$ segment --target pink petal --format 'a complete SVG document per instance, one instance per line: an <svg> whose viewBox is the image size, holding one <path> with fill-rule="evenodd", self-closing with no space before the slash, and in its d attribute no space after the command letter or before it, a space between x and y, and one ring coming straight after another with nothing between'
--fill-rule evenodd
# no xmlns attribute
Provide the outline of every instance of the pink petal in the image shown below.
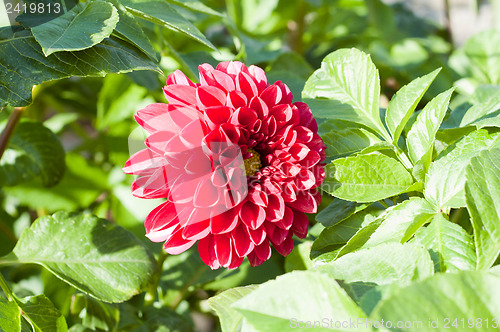
<svg viewBox="0 0 500 332"><path fill-rule="evenodd" d="M250 74L254 78L257 85L259 91L261 91L266 88L267 84L268 84L266 75L264 71L264 70L257 66L253 65L252 65L248 67L248 70Z"/></svg>
<svg viewBox="0 0 500 332"><path fill-rule="evenodd" d="M144 149L137 152L128 159L123 168L123 171L128 174L134 174L141 175L152 174L156 169L161 167L166 164L165 159L162 155L157 154L148 149Z"/></svg>
<svg viewBox="0 0 500 332"><path fill-rule="evenodd" d="M211 207L217 204L219 200L219 195L218 188L213 185L210 177L204 177L200 179L200 180L194 194L194 198L193 203L195 207Z"/></svg>
<svg viewBox="0 0 500 332"><path fill-rule="evenodd" d="M196 105L197 88L192 86L182 85L173 84L175 85L168 85L163 88L164 93L167 99L170 104L176 104L189 106L192 105Z"/></svg>
<svg viewBox="0 0 500 332"><path fill-rule="evenodd" d="M186 85L193 86L194 88L195 84L182 72L183 71L177 70L171 74L167 77L166 84L169 85L177 84L180 85Z"/></svg>

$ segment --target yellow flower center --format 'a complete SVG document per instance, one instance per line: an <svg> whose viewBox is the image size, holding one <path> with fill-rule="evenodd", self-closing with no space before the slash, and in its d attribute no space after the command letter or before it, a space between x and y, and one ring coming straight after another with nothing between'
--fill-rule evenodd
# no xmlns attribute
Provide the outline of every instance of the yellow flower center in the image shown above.
<svg viewBox="0 0 500 332"><path fill-rule="evenodd" d="M245 171L247 176L253 176L262 166L261 159L260 161L260 156L255 150L251 149L247 149L248 152L252 154L252 157L245 159L244 162Z"/></svg>

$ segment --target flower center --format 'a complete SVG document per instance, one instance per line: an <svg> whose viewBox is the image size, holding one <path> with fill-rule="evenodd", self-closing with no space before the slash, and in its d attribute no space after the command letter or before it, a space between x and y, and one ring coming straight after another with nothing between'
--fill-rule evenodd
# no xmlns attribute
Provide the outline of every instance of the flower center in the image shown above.
<svg viewBox="0 0 500 332"><path fill-rule="evenodd" d="M262 164L260 160L260 155L254 150L250 148L246 150L253 155L251 157L244 160L245 171L247 176L253 176L262 166Z"/></svg>

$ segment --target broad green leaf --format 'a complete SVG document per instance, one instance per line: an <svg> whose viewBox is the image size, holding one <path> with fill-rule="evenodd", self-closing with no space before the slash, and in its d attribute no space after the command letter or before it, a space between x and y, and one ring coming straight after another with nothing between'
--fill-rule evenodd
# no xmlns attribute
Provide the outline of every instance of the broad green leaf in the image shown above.
<svg viewBox="0 0 500 332"><path fill-rule="evenodd" d="M190 332L194 330L191 322L188 321L189 318L184 317L167 307L159 308L148 306L142 312L142 324L131 330L126 329L131 332L147 332L151 331L164 332L170 331L181 332Z"/></svg>
<svg viewBox="0 0 500 332"><path fill-rule="evenodd" d="M381 141L378 137L367 130L362 128L349 128L339 131L334 131L324 134L322 138L327 147L326 151L327 157L332 157L336 158L350 155L351 154L362 150Z"/></svg>
<svg viewBox="0 0 500 332"><path fill-rule="evenodd" d="M393 330L396 326L396 322L410 322L397 330L411 331L434 330L438 331L455 330L451 324L456 318L459 324L456 330L465 331L494 331L498 329L492 327L493 318L497 319L500 311L500 290L498 286L500 278L489 274L481 274L477 272L462 272L458 273L440 273L421 281L413 283L406 287L395 289L389 297L380 301L370 316L370 320L381 320L393 322ZM474 322L469 329L469 319ZM488 320L490 326L486 329L486 319ZM461 318L465 318L462 324Z"/></svg>
<svg viewBox="0 0 500 332"><path fill-rule="evenodd" d="M376 213L370 208L352 214L341 222L329 227L325 228L314 242L311 250L324 253L341 247L361 229L372 223L377 218ZM318 261L323 262L323 258Z"/></svg>
<svg viewBox="0 0 500 332"><path fill-rule="evenodd" d="M316 220L324 226L329 227L334 225L344 220L354 214L365 209L370 204L362 204L350 201L346 201L335 197L329 205L316 215Z"/></svg>
<svg viewBox="0 0 500 332"><path fill-rule="evenodd" d="M222 331L227 332L235 332L239 331L238 327L241 325L243 318L242 314L232 307L232 304L257 288L256 284L251 286L238 287L230 289L208 299L208 302L210 306L217 314L220 320Z"/></svg>
<svg viewBox="0 0 500 332"><path fill-rule="evenodd" d="M100 43L89 49L73 52L61 52L45 57L41 48L33 37L28 37L0 40L0 62L4 68L10 69L0 71L0 108L8 103L14 106L26 106L31 103L31 95L32 87L43 82L66 78L72 76L104 76L110 73L122 73L134 70L154 70L159 72L159 68L143 53L130 44L113 37L105 39Z"/></svg>
<svg viewBox="0 0 500 332"><path fill-rule="evenodd" d="M285 257L285 271L290 272L294 270L308 270L312 268L313 264L310 258L311 249L312 241L307 241L299 244L294 247L292 251L289 255Z"/></svg>
<svg viewBox="0 0 500 332"><path fill-rule="evenodd" d="M68 331L67 323L64 317L61 313L44 294L27 298L25 303L21 304L20 306L23 312L23 316L30 321L30 325L34 328L34 332L63 332Z"/></svg>
<svg viewBox="0 0 500 332"><path fill-rule="evenodd" d="M411 283L413 281L423 279L433 274L434 269L432 261L427 250L423 247L417 245L393 243L387 243L345 255L332 262L318 267L315 271L326 273L331 277L349 283L361 281L367 283L375 283L379 285L396 283L403 285Z"/></svg>
<svg viewBox="0 0 500 332"><path fill-rule="evenodd" d="M218 16L222 16L222 14L214 10L206 5L202 2L197 0L167 0L169 1L169 3L183 7L194 11L200 12L205 14Z"/></svg>
<svg viewBox="0 0 500 332"><path fill-rule="evenodd" d="M409 240L415 233L418 229L431 220L437 211L425 200L417 197L413 197L395 206L388 211L379 227L377 228L363 246L363 248L373 247L379 244L389 242L396 242L403 243Z"/></svg>
<svg viewBox="0 0 500 332"><path fill-rule="evenodd" d="M374 154L359 155L335 160L330 164L326 166L326 178L322 185L321 189L330 194L341 199L359 202L371 202L397 195L406 191L413 183L413 179L410 173L405 169L403 165L396 160L385 155L373 153Z"/></svg>
<svg viewBox="0 0 500 332"><path fill-rule="evenodd" d="M500 33L494 29L481 32L468 40L464 46L464 51L471 65L467 69L471 70L473 78L484 84L500 84L500 59L499 55L500 49Z"/></svg>
<svg viewBox="0 0 500 332"><path fill-rule="evenodd" d="M21 331L21 311L17 304L12 301L8 301L4 298L0 296L0 330L7 332L16 332Z"/></svg>
<svg viewBox="0 0 500 332"><path fill-rule="evenodd" d="M460 122L460 127L464 127L470 125L477 125L486 120L491 119L492 116L496 116L498 112L496 111L500 110L500 89L497 88L496 93L490 95L485 101L475 104L467 110Z"/></svg>
<svg viewBox="0 0 500 332"><path fill-rule="evenodd" d="M490 134L485 130L478 130L469 134L448 148L430 165L428 174L426 175L424 194L426 199L438 209L443 209L448 207L455 208L466 207L465 194L465 171L470 162L471 158L478 155L482 151L496 146L500 146L500 134Z"/></svg>
<svg viewBox="0 0 500 332"><path fill-rule="evenodd" d="M119 318L119 310L116 305L104 303L87 296L84 294L75 294L72 298L70 310L73 315L79 316L81 319L81 324L87 328L94 330L98 329L112 331L116 329Z"/></svg>
<svg viewBox="0 0 500 332"><path fill-rule="evenodd" d="M431 223L426 227L419 230L416 234L413 243L419 244L429 249L436 266L436 270L444 272L445 271L474 270L475 266L475 253L472 238L463 228L456 224L450 222L440 213L435 215Z"/></svg>
<svg viewBox="0 0 500 332"><path fill-rule="evenodd" d="M100 219L88 214L60 212L53 215L40 218L28 229L24 231L13 251L19 262L24 263L36 263L42 265L58 277L85 293L107 302L122 302L143 291L148 284L156 266L152 256L137 238L123 228L104 219Z"/></svg>
<svg viewBox="0 0 500 332"><path fill-rule="evenodd" d="M466 196L467 206L472 219L477 257L477 269L484 270L493 265L500 252L500 171L499 167L500 163L500 149L496 148L488 151L482 151L478 156L473 158L466 170Z"/></svg>
<svg viewBox="0 0 500 332"><path fill-rule="evenodd" d="M37 41L42 47L45 57L55 52L68 51L77 51L89 48L99 43L111 35L119 19L117 9L110 3L102 1L93 2L80 3L64 14L31 29L33 35Z"/></svg>
<svg viewBox="0 0 500 332"><path fill-rule="evenodd" d="M425 93L441 69L437 69L426 75L414 80L400 89L392 98L387 108L385 119L388 128L392 136L394 143L397 143L398 139L411 115L414 111Z"/></svg>
<svg viewBox="0 0 500 332"><path fill-rule="evenodd" d="M302 94L302 98L324 98L349 105L352 109L353 117L361 119L370 127L384 136L388 135L380 119L379 110L379 105L380 83L378 71L372 62L370 56L354 48L352 49L341 49L334 52L325 57L321 64L321 68L315 71L307 81ZM334 114L336 110L330 107L330 112ZM353 118L344 120L355 120Z"/></svg>
<svg viewBox="0 0 500 332"><path fill-rule="evenodd" d="M119 20L115 28L115 33L120 37L125 39L136 46L145 53L149 55L152 59L157 60L157 53L153 47L151 42L142 29L142 28L135 17L127 11L127 9L117 0L106 0L110 3L118 10Z"/></svg>
<svg viewBox="0 0 500 332"><path fill-rule="evenodd" d="M254 291L233 303L232 307L239 311L250 324L258 331L288 331L299 327L299 320L305 327L305 322L320 321L327 317L328 324L323 325L316 330L322 331L335 330L335 326L330 325L330 319L334 321L354 320L365 317L364 313L355 304L338 284L334 280L319 272L295 271L278 277L276 280L270 281L258 286ZM362 327L357 331L367 331L368 329Z"/></svg>
<svg viewBox="0 0 500 332"><path fill-rule="evenodd" d="M169 29L183 33L195 40L196 40L215 50L217 50L213 44L190 22L180 14L165 1L151 0L125 0L120 2L128 9L128 11L134 15L165 27Z"/></svg>
<svg viewBox="0 0 500 332"><path fill-rule="evenodd" d="M454 89L452 88L442 93L433 99L428 103L417 117L415 122L408 133L407 138L407 146L410 158L414 165L422 161L427 169L431 157L434 145L435 135L443 119L448 107L449 100Z"/></svg>
<svg viewBox="0 0 500 332"><path fill-rule="evenodd" d="M61 179L65 171L65 152L57 136L39 122L21 122L16 128L10 142L7 150L4 155L0 164L0 186L13 186L23 182L33 181L34 179L39 178L44 186L55 186Z"/></svg>

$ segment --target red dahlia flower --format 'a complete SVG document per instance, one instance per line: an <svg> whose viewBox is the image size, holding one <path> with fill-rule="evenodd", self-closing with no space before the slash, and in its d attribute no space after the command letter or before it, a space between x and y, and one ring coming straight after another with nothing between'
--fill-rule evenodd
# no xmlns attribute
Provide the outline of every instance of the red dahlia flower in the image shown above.
<svg viewBox="0 0 500 332"><path fill-rule="evenodd" d="M189 249L197 240L199 253L203 261L213 269L221 267L237 268L247 256L251 265L257 266L271 257L270 242L281 255L287 256L293 248L293 234L304 239L308 229L308 220L305 213L315 213L321 196L317 189L324 178L323 162L325 146L317 133L318 127L308 106L300 102L292 103L292 95L288 87L280 81L270 85L263 70L255 66L247 67L239 62L221 62L215 70L209 63L199 66L200 84L193 83L180 70L170 74L163 89L169 104L155 103L137 112L135 119L150 134L145 141L147 148L136 153L125 163L125 173L139 175L132 185L133 195L143 198L168 198L151 212L145 220L146 235L154 242L165 241L164 248L168 253L177 254Z"/></svg>

